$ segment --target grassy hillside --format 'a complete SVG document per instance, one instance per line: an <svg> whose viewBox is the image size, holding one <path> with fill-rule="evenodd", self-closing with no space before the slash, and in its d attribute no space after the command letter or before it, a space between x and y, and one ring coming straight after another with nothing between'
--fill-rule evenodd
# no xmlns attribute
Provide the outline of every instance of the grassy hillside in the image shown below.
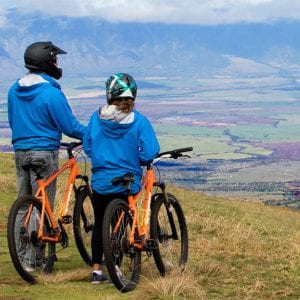
<svg viewBox="0 0 300 300"><path fill-rule="evenodd" d="M121 294L112 286L106 283L96 286L89 284L89 277L90 271L81 260L74 245L74 239L70 236L70 247L58 253L58 258L53 274L42 278L40 283L32 286L23 281L13 268L7 248L6 233L6 226L8 211L11 204L15 200L16 191L14 163L12 154L0 153L0 267L0 299L143 299L300 299L300 212L282 208L265 206L257 202L245 202L211 197L195 192L172 187L170 191L180 199L185 211L189 228L190 250L189 262L187 270L181 277L175 272L164 278L159 277L152 258L148 260L144 257L145 262L142 267L142 279L136 290L128 294Z"/></svg>

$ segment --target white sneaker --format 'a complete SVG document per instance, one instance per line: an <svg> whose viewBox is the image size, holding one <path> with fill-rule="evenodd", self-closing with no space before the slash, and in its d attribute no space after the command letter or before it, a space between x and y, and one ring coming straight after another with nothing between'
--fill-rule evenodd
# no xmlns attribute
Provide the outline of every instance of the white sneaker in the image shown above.
<svg viewBox="0 0 300 300"><path fill-rule="evenodd" d="M23 266L24 270L29 273L31 273L35 271L35 269L30 266Z"/></svg>

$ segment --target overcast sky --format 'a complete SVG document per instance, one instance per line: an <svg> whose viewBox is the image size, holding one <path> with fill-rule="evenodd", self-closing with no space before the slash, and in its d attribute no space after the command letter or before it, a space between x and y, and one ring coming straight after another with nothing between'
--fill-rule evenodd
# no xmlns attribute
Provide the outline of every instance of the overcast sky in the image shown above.
<svg viewBox="0 0 300 300"><path fill-rule="evenodd" d="M300 20L300 0L57 0L0 0L0 26L4 26L9 25L6 16L8 11L17 11L25 14L37 11L42 14L56 16L66 16L79 17L86 16L95 17L113 22L119 21L138 22L157 22L170 23L193 24L215 24L249 22L271 22L279 19L296 20Z"/></svg>

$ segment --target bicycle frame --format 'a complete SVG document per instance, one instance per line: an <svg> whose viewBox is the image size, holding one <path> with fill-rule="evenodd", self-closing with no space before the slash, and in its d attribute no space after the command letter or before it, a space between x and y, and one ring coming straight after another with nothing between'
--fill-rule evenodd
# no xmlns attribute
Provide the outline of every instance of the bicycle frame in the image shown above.
<svg viewBox="0 0 300 300"><path fill-rule="evenodd" d="M59 227L59 222L63 223L63 219L66 214L67 213L70 201L72 189L74 188L74 183L77 178L81 177L79 171L75 157L70 157L68 161L63 164L60 168L49 177L44 180L40 177L37 181L38 185L38 189L35 194L35 197L39 199L42 203L41 219L38 234L38 239L44 242L52 242L59 243L61 235L60 236L61 231ZM70 173L67 182L60 211L59 213L58 224L55 219L47 194L46 189L56 178L70 168ZM45 211L48 214L51 225L54 231L54 236L44 236L43 230L43 226L45 218ZM24 226L27 229L29 223L30 217L32 211L32 207L30 207L27 214L25 221Z"/></svg>
<svg viewBox="0 0 300 300"><path fill-rule="evenodd" d="M148 163L146 173L142 180L142 188L137 194L128 196L128 202L130 210L132 214L133 219L131 229L129 235L129 246L132 246L141 250L147 250L147 242L151 242L148 238L149 228L149 224L151 212L151 203L153 186L157 186L161 188L162 193L166 202L168 202L168 195L166 191L165 184L162 182L158 182L153 168L153 162L149 164ZM194 148L190 147L178 149L161 153L160 154L156 161L158 161L163 158L177 158L182 156L182 152L190 151ZM172 215L168 210L167 212L171 226L174 239L178 239L177 232ZM113 231L115 234L118 230L124 216L122 213L113 229ZM137 204L138 201L141 197L143 192L145 192L143 199L143 207L138 207ZM142 212L141 221L139 219L139 213L141 209L143 213ZM137 240L136 234L137 232L138 238Z"/></svg>
<svg viewBox="0 0 300 300"><path fill-rule="evenodd" d="M150 216L151 212L150 208L151 204L152 189L156 182L156 178L155 173L152 166L148 166L146 173L142 181L142 188L138 194L134 195L128 195L128 203L131 211L133 215L133 219L132 226L129 237L129 243L135 247L143 250L148 237ZM137 202L140 198L143 192L146 192L143 199L143 203L141 220L139 223L139 211L142 209L137 207ZM135 228L137 230L138 236L142 239L138 243L136 238L135 240ZM116 227L117 227L119 223L118 221Z"/></svg>

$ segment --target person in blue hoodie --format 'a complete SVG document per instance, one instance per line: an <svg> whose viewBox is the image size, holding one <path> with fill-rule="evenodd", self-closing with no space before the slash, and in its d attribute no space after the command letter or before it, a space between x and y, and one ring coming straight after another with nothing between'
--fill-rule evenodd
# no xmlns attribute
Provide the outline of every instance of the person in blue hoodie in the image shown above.
<svg viewBox="0 0 300 300"><path fill-rule="evenodd" d="M37 42L28 46L24 54L25 67L30 71L24 77L18 80L13 84L8 93L8 118L10 127L12 131L12 142L15 153L15 157L17 172L19 196L26 194L32 194L36 187L32 187L35 181L31 173L22 169L23 161L29 157L33 159L43 159L47 167L43 172L42 176L48 176L58 168L58 151L63 133L70 137L82 140L86 127L81 124L73 114L66 98L60 86L56 80L60 79L62 75L62 69L58 68L57 59L57 54L66 54L66 52L50 42ZM55 183L48 190L48 195L52 206L53 205L55 193Z"/></svg>
<svg viewBox="0 0 300 300"><path fill-rule="evenodd" d="M23 163L28 160L37 161L42 161L45 167L41 175L46 177L58 169L58 151L63 134L76 139L82 140L86 127L81 124L73 114L65 96L56 80L60 79L62 75L62 69L58 67L57 58L58 54L66 54L66 52L50 42L37 42L28 46L24 54L25 67L30 71L24 77L16 81L9 90L8 95L8 118L10 127L12 131L12 142L15 153L15 157L18 185L18 197L27 194L33 194L37 188L36 175L31 171L24 171L22 168ZM51 205L53 208L56 189L56 182L54 182L48 187L47 192Z"/></svg>
<svg viewBox="0 0 300 300"><path fill-rule="evenodd" d="M153 160L158 155L160 148L156 135L148 119L140 113L134 109L134 105L137 92L137 86L133 77L125 73L120 73L110 76L106 83L106 92L107 104L103 106L91 116L83 142L85 152L91 158L92 170L92 176L91 183L93 191L92 201L94 210L95 220L94 228L92 238L92 284L102 283L106 278L102 271L102 259L103 255L102 242L102 221L106 207L110 200L115 197L122 197L126 199L128 192L122 185L113 186L111 180L115 177L121 176L130 173L134 174L134 182L131 186L130 194L136 194L141 189L142 169L141 165Z"/></svg>

